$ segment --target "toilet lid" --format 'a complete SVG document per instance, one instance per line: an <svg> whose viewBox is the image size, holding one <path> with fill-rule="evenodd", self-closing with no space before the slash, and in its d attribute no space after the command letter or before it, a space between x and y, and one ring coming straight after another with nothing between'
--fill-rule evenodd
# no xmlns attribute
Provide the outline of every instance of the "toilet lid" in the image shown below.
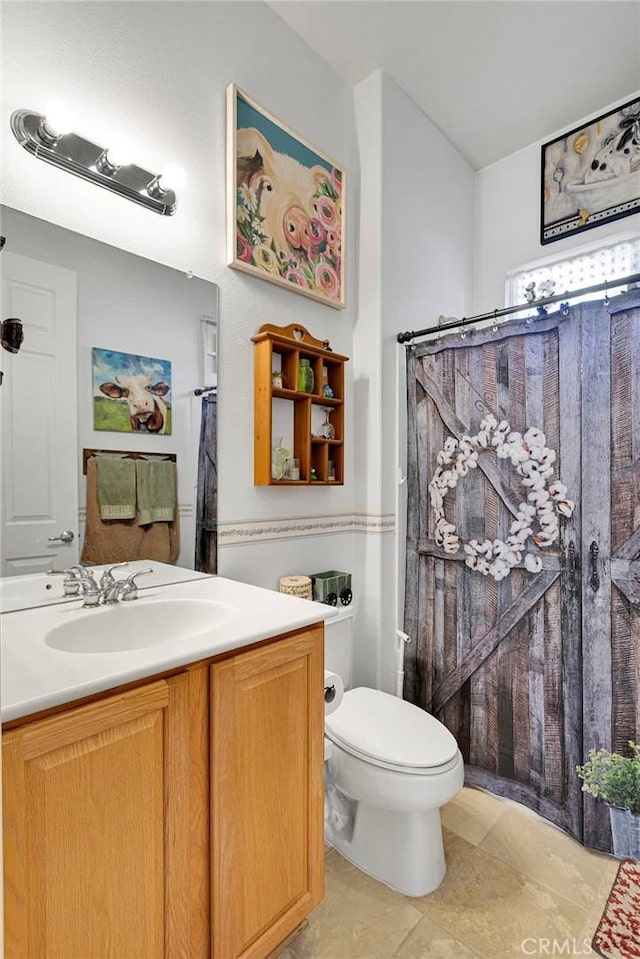
<svg viewBox="0 0 640 959"><path fill-rule="evenodd" d="M384 692L367 688L356 688L345 692L342 703L334 713L325 717L325 728L329 738L373 760L398 766L429 768L444 765L455 757L458 747L455 738L435 717L414 705Z"/></svg>

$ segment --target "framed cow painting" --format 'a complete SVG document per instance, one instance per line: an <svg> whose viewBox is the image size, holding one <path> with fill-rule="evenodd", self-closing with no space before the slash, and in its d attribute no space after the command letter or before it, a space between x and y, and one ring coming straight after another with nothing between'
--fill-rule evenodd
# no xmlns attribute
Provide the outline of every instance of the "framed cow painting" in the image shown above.
<svg viewBox="0 0 640 959"><path fill-rule="evenodd" d="M345 306L344 244L345 170L274 117L231 83L227 89L227 261L230 266L339 309Z"/></svg>
<svg viewBox="0 0 640 959"><path fill-rule="evenodd" d="M636 99L559 136L542 146L541 181L541 243L546 244L640 211L640 99Z"/></svg>
<svg viewBox="0 0 640 959"><path fill-rule="evenodd" d="M147 434L166 435L171 434L171 361L97 348L92 348L92 374L94 430Z"/></svg>

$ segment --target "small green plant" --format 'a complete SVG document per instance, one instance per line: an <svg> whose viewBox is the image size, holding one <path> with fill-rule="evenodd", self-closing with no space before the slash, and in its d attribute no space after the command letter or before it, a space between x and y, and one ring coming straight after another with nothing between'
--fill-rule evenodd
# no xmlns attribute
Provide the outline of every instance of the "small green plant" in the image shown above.
<svg viewBox="0 0 640 959"><path fill-rule="evenodd" d="M632 813L640 815L640 746L630 741L631 754L628 758L605 749L589 750L587 763L576 767L579 776L583 781L582 791L602 800L613 806L629 809Z"/></svg>

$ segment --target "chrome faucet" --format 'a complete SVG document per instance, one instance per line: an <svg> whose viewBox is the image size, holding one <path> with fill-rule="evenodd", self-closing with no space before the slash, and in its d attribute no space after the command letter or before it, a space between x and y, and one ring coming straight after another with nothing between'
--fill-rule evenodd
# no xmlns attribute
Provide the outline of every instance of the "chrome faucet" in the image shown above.
<svg viewBox="0 0 640 959"><path fill-rule="evenodd" d="M63 586L63 594L66 596L74 596L79 595L83 581L90 575L87 569L82 566L75 566L64 570L48 569L46 573L48 576L59 575L64 575Z"/></svg>
<svg viewBox="0 0 640 959"><path fill-rule="evenodd" d="M117 598L122 601L129 601L137 599L138 593L138 588L135 579L139 576L153 573L153 569L142 570L132 573L126 580L117 582Z"/></svg>
<svg viewBox="0 0 640 959"><path fill-rule="evenodd" d="M106 568L103 572L99 582L100 591L106 596L113 586L118 582L113 575L113 569L129 566L127 561L114 564Z"/></svg>
<svg viewBox="0 0 640 959"><path fill-rule="evenodd" d="M95 607L99 605L101 600L101 591L94 577L93 573L89 573L80 581L80 586L83 599L83 607Z"/></svg>
<svg viewBox="0 0 640 959"><path fill-rule="evenodd" d="M137 598L137 586L134 580L141 575L152 573L153 569L140 570L133 573L125 580L116 580L112 573L113 569L128 565L128 563L117 563L104 571L98 585L92 573L88 573L82 580L80 584L83 597L83 607L94 608L102 604L110 605L115 604L122 600L133 600Z"/></svg>

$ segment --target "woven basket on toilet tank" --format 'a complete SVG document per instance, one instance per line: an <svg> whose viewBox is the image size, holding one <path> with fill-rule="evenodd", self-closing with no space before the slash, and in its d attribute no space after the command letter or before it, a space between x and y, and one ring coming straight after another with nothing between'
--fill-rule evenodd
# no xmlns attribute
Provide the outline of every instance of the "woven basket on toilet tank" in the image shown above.
<svg viewBox="0 0 640 959"><path fill-rule="evenodd" d="M312 599L312 584L311 580L308 576L296 575L289 575L281 578L279 582L279 592L305 599Z"/></svg>

